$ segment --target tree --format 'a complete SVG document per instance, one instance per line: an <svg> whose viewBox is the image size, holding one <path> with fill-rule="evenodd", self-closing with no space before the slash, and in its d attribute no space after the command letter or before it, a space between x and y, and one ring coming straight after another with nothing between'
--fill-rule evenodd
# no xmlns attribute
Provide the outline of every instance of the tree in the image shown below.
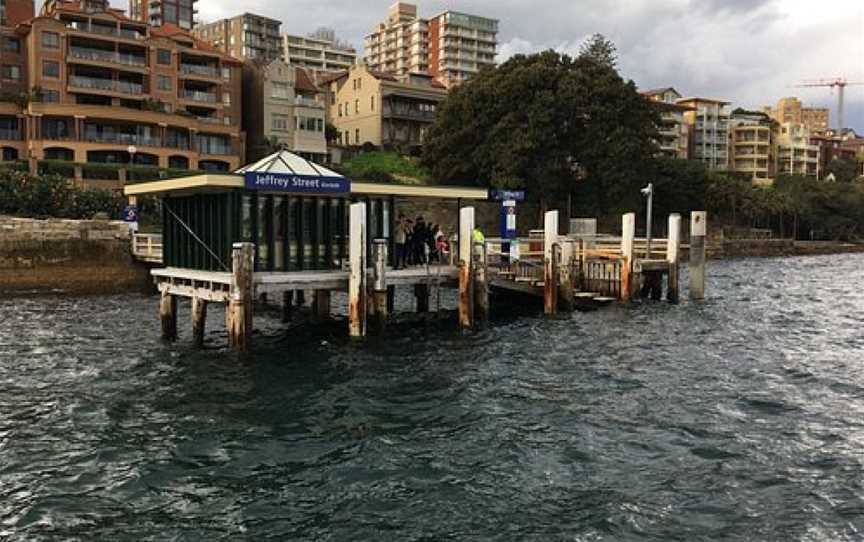
<svg viewBox="0 0 864 542"><path fill-rule="evenodd" d="M421 161L442 183L469 183L500 188L526 188L529 196L539 201L542 209L573 194L579 211L605 213L635 207L646 168L650 170L656 148L652 139L656 134L657 114L637 91L632 81L625 82L610 65L588 57L574 59L551 50L529 56L516 55L496 69L486 70L452 91L439 108L435 122L428 131Z"/></svg>
<svg viewBox="0 0 864 542"><path fill-rule="evenodd" d="M329 146L330 145L334 144L337 140L339 136L339 130L335 125L328 121L325 125L325 138Z"/></svg>
<svg viewBox="0 0 864 542"><path fill-rule="evenodd" d="M599 64L615 69L617 65L617 48L613 43L600 33L595 33L586 40L580 47L579 58L592 60Z"/></svg>
<svg viewBox="0 0 864 542"><path fill-rule="evenodd" d="M857 179L860 173L860 168L858 163L855 159L835 157L827 164L825 171L825 176L833 173L836 181L843 183L848 183Z"/></svg>

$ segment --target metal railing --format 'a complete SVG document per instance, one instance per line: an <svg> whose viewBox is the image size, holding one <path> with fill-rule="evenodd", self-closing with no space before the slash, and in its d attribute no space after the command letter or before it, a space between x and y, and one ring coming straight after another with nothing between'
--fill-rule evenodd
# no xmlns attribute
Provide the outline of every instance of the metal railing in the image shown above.
<svg viewBox="0 0 864 542"><path fill-rule="evenodd" d="M118 92L128 94L142 94L143 90L143 85L135 83L123 81L116 81L109 79L96 78L81 76L71 76L69 79L69 84L74 87Z"/></svg>
<svg viewBox="0 0 864 542"><path fill-rule="evenodd" d="M133 234L131 241L131 248L133 257L138 260L153 263L163 263L163 238L161 234Z"/></svg>
<svg viewBox="0 0 864 542"><path fill-rule="evenodd" d="M219 78L219 70L215 67L203 65L187 64L181 64L180 69L181 73L186 74L200 75L215 78Z"/></svg>
<svg viewBox="0 0 864 542"><path fill-rule="evenodd" d="M217 103L217 96L214 94L201 91L189 90L184 89L181 93L181 98L198 102L209 103Z"/></svg>
<svg viewBox="0 0 864 542"><path fill-rule="evenodd" d="M86 142L135 145L157 147L161 147L161 140L156 137L133 134L121 133L89 133L85 132L83 139Z"/></svg>
<svg viewBox="0 0 864 542"><path fill-rule="evenodd" d="M69 51L69 55L74 58L85 60L114 63L131 66L138 66L142 67L146 66L146 58L135 55L102 50L76 47L72 47Z"/></svg>
<svg viewBox="0 0 864 542"><path fill-rule="evenodd" d="M19 140L21 134L19 130L8 129L2 128L0 131L0 139L5 140Z"/></svg>

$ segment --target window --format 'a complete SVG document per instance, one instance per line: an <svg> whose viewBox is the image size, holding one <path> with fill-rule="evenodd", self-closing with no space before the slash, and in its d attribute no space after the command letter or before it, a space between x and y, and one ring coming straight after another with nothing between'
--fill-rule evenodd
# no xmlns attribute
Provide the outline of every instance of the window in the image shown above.
<svg viewBox="0 0 864 542"><path fill-rule="evenodd" d="M338 107L338 117L342 117L343 116L342 109L342 104L339 104Z"/></svg>
<svg viewBox="0 0 864 542"><path fill-rule="evenodd" d="M158 89L162 91L172 91L172 81L171 77L159 75L157 80L158 84Z"/></svg>
<svg viewBox="0 0 864 542"><path fill-rule="evenodd" d="M4 46L3 47L5 51L10 52L16 53L20 53L20 40L16 38L6 38L4 42Z"/></svg>
<svg viewBox="0 0 864 542"><path fill-rule="evenodd" d="M17 81L21 79L21 66L0 66L0 79L9 79L13 81Z"/></svg>
<svg viewBox="0 0 864 542"><path fill-rule="evenodd" d="M222 79L226 81L230 81L231 79L231 71L229 67L222 67L221 69L222 75Z"/></svg>
<svg viewBox="0 0 864 542"><path fill-rule="evenodd" d="M55 90L48 90L42 89L40 98L43 103L59 103L60 99L60 95L59 91Z"/></svg>
<svg viewBox="0 0 864 542"><path fill-rule="evenodd" d="M157 63L161 65L171 65L171 51L164 49L157 49Z"/></svg>
<svg viewBox="0 0 864 542"><path fill-rule="evenodd" d="M275 98L286 99L291 99L291 88L289 84L284 82L278 82L274 81L271 85L271 97Z"/></svg>
<svg viewBox="0 0 864 542"><path fill-rule="evenodd" d="M285 115L274 114L271 118L271 123L272 130L277 131L289 131L289 117Z"/></svg>
<svg viewBox="0 0 864 542"><path fill-rule="evenodd" d="M230 116L227 116L227 115L223 117L223 121L224 125L228 126L231 125L231 120Z"/></svg>
<svg viewBox="0 0 864 542"><path fill-rule="evenodd" d="M231 104L231 96L229 92L225 91L223 91L222 97L222 101L223 105L228 106L232 105Z"/></svg>
<svg viewBox="0 0 864 542"><path fill-rule="evenodd" d="M323 119L320 118L315 120L317 120L316 126L318 132L323 132L324 130L324 123Z"/></svg>
<svg viewBox="0 0 864 542"><path fill-rule="evenodd" d="M346 101L344 105L345 115L348 116L349 114L349 103L347 102Z"/></svg>
<svg viewBox="0 0 864 542"><path fill-rule="evenodd" d="M56 78L60 78L60 67L58 62L45 60L43 61L42 72L43 77Z"/></svg>
<svg viewBox="0 0 864 542"><path fill-rule="evenodd" d="M357 78L357 90L361 90L361 87L362 79Z"/></svg>
<svg viewBox="0 0 864 542"><path fill-rule="evenodd" d="M370 98L370 108L374 113L375 107L375 98L376 97L372 96Z"/></svg>
<svg viewBox="0 0 864 542"><path fill-rule="evenodd" d="M52 32L43 31L41 37L42 35L42 46L45 48L59 48L59 34Z"/></svg>
<svg viewBox="0 0 864 542"><path fill-rule="evenodd" d="M359 99L356 99L355 102L355 113L359 113L359 103L360 103Z"/></svg>
<svg viewBox="0 0 864 542"><path fill-rule="evenodd" d="M355 144L358 144L359 146L360 140L360 131L361 130L357 129L355 131Z"/></svg>
<svg viewBox="0 0 864 542"><path fill-rule="evenodd" d="M350 138L349 133L350 132L346 131L344 133L344 139L345 145L349 145L350 143Z"/></svg>

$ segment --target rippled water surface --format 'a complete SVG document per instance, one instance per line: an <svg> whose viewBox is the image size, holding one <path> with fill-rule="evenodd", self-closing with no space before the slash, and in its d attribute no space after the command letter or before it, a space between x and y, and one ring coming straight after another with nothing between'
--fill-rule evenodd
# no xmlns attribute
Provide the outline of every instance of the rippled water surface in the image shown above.
<svg viewBox="0 0 864 542"><path fill-rule="evenodd" d="M547 320L535 312L498 321L486 331L463 337L453 331L453 322L404 324L360 347L347 342L342 326L317 337L302 328L279 337L277 324L256 320L266 334L252 359L242 360L222 348L221 311L212 310L206 351L191 350L185 306L181 312L181 341L173 346L160 343L155 298L140 296L0 300L0 540L132 540L139 539L214 540L863 540L864 532L864 362L862 255L774 260L711 262L708 301L703 304L639 304Z"/></svg>

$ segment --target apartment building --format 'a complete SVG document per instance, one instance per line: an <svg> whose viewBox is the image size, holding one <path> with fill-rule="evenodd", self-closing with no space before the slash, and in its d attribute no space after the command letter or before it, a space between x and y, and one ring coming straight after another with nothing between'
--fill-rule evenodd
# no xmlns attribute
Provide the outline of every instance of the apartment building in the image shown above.
<svg viewBox="0 0 864 542"><path fill-rule="evenodd" d="M689 127L684 118L684 113L692 109L677 103L682 97L673 87L664 87L640 92L660 114L661 120L658 130L658 138L657 143L660 149L660 154L672 158L684 159L688 158L689 148Z"/></svg>
<svg viewBox="0 0 864 542"><path fill-rule="evenodd" d="M812 132L822 131L829 129L829 109L818 107L804 107L801 101L795 97L784 97L779 100L774 108L767 106L763 107L763 111L780 124L790 123L803 125Z"/></svg>
<svg viewBox="0 0 864 542"><path fill-rule="evenodd" d="M27 158L144 165L176 168L226 171L241 166L246 143L241 128L241 62L210 48L174 25L157 28L125 17L121 10L111 9L105 1L74 2L63 0L48 0L40 15L16 27L28 68L25 89L37 89L28 104L0 103L0 136L0 145L6 158Z"/></svg>
<svg viewBox="0 0 864 542"><path fill-rule="evenodd" d="M477 74L483 67L495 67L498 26L498 20L451 11L447 11L430 19L428 27L429 43L429 73L447 86L455 85Z"/></svg>
<svg viewBox="0 0 864 542"><path fill-rule="evenodd" d="M192 35L203 41L210 43L216 48L236 58L246 60L256 60L266 63L282 56L282 40L280 36L281 21L249 13L245 13L234 17L196 26Z"/></svg>
<svg viewBox="0 0 864 542"><path fill-rule="evenodd" d="M198 0L130 0L129 7L129 18L148 24L155 27L166 25L172 25L188 31L193 29L196 23L195 18L197 11L196 4ZM83 0L85 4L89 1Z"/></svg>
<svg viewBox="0 0 864 542"><path fill-rule="evenodd" d="M777 137L777 149L776 170L778 175L784 174L803 175L819 178L821 174L820 165L820 146L811 142L811 131L803 124L785 123L780 125Z"/></svg>
<svg viewBox="0 0 864 542"><path fill-rule="evenodd" d="M326 73L334 73L347 70L357 62L357 54L355 49L347 43L337 40L333 29L320 28L315 33L308 36L302 36L286 34L282 36L283 40L283 59L290 64L305 68L314 78Z"/></svg>
<svg viewBox="0 0 864 542"><path fill-rule="evenodd" d="M755 184L767 185L772 183L775 176L776 161L775 122L766 113L737 110L731 116L730 126L730 170L748 175Z"/></svg>
<svg viewBox="0 0 864 542"><path fill-rule="evenodd" d="M0 0L0 158L4 161L13 160L24 155L26 148L25 138L26 120L17 102L29 92L26 56L22 37L17 33L15 27L33 17L35 8L32 0Z"/></svg>
<svg viewBox="0 0 864 542"><path fill-rule="evenodd" d="M688 126L690 142L690 159L701 161L708 169L715 170L727 169L729 162L729 124L731 112L727 101L706 98L690 97L679 99L676 104L690 108L684 114L684 119Z"/></svg>
<svg viewBox="0 0 864 542"><path fill-rule="evenodd" d="M437 106L446 97L447 92L443 85L426 74L411 74L400 76L373 71L364 65L356 65L346 72L334 75L324 82L327 89L327 117L339 131L338 142L342 145L361 145L368 143L381 147L405 149L422 145L427 129L434 121Z"/></svg>
<svg viewBox="0 0 864 542"><path fill-rule="evenodd" d="M247 63L244 67L244 128L248 134L247 151L250 161L259 159L280 147L290 150L310 160L319 162L327 158L327 148L325 134L325 106L322 100L317 99L319 92L305 69L287 64L279 58L267 64Z"/></svg>
<svg viewBox="0 0 864 542"><path fill-rule="evenodd" d="M366 62L372 71L394 74L400 76L417 73L431 75L448 86L464 81L486 66L494 66L497 44L498 20L451 11L446 11L429 19L418 17L416 5L403 2L398 2L391 6L386 20L378 25L373 32L366 36L364 44Z"/></svg>

